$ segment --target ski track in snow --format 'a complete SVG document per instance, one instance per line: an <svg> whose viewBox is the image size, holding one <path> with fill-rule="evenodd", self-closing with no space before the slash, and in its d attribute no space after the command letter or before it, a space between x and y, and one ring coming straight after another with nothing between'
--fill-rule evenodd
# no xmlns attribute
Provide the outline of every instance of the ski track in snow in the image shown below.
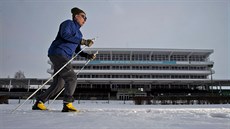
<svg viewBox="0 0 230 129"><path fill-rule="evenodd" d="M28 102L19 109L13 113L10 112L18 105L17 100L10 100L10 104L0 104L0 129L230 129L230 104L222 105L134 105L131 100L125 104L121 101L112 101L108 104L103 101L81 101L81 103L74 102L74 106L78 108L82 112L76 113L61 113L62 105L62 101L57 101L52 105L50 107L51 111L36 111L30 110L33 104L30 102Z"/></svg>

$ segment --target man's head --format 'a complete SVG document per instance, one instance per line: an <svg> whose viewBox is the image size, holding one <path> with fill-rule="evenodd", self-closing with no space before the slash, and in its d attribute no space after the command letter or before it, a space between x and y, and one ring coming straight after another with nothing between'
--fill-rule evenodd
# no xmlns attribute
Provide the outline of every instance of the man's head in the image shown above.
<svg viewBox="0 0 230 129"><path fill-rule="evenodd" d="M83 26L86 21L87 17L86 18L86 13L82 10L76 7L75 7L71 9L72 16L73 20L74 20L79 23L80 26Z"/></svg>

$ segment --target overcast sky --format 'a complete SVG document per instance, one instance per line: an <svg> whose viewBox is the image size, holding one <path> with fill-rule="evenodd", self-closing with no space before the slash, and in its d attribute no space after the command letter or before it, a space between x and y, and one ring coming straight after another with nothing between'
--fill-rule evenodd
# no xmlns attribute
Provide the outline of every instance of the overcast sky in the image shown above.
<svg viewBox="0 0 230 129"><path fill-rule="evenodd" d="M26 77L46 78L50 76L46 71L50 66L47 62L48 59L47 54L48 48L56 36L58 29L60 23L67 19L71 19L70 9L74 7L78 7L84 10L87 14L88 19L85 25L81 28L84 38L92 38L98 36L98 39L93 47L114 48L114 47L125 48L160 48L193 49L214 49L211 59L215 62L214 67L215 72L214 79L225 79L230 78L230 61L229 57L230 53L230 27L229 23L230 19L230 4L229 0L127 0L124 2L121 0L96 0L92 2L86 2L89 0L70 0L66 1L58 0L48 0L48 2L44 0L34 0L30 2L30 0L0 0L0 77L13 77L15 73L20 70L23 71Z"/></svg>

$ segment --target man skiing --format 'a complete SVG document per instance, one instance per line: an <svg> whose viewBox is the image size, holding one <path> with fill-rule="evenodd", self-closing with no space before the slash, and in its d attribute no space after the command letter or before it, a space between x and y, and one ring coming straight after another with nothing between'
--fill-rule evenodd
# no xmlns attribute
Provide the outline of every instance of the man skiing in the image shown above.
<svg viewBox="0 0 230 129"><path fill-rule="evenodd" d="M80 30L80 27L84 25L87 19L86 14L84 11L76 7L75 7L71 9L72 16L72 20L67 20L61 23L59 29L58 33L55 39L52 43L48 51L48 56L50 59L53 65L54 69L54 73L56 72L69 61L72 57L74 53L78 53L81 49L81 45L84 45L90 47L94 42L90 39L86 40L82 38L83 36ZM65 86L64 96L63 101L63 107L62 112L65 112L78 111L73 105L74 98L73 95L75 91L77 82L77 77L72 67L71 63L69 63L66 67L59 72L53 79L53 81L50 87L43 93L36 98L36 102L31 109L36 110L47 110L47 109L44 103L49 100L49 99L55 95ZM88 59L95 59L97 55L91 54L89 54L82 51L79 55Z"/></svg>

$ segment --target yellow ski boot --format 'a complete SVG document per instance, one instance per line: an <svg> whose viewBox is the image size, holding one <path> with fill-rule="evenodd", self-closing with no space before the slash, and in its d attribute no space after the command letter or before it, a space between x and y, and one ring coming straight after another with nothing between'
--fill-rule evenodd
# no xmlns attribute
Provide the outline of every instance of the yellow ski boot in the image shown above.
<svg viewBox="0 0 230 129"><path fill-rule="evenodd" d="M79 112L79 110L78 110L74 107L72 103L64 103L63 106L62 112Z"/></svg>
<svg viewBox="0 0 230 129"><path fill-rule="evenodd" d="M38 101L33 105L32 110L47 110L47 109L43 102L42 101Z"/></svg>

